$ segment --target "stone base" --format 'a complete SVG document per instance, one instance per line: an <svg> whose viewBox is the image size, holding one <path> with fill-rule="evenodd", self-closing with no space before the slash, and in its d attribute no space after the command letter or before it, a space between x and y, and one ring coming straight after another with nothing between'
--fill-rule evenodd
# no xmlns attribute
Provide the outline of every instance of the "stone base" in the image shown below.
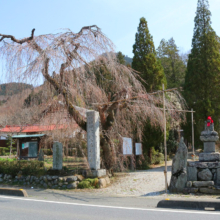
<svg viewBox="0 0 220 220"><path fill-rule="evenodd" d="M98 178L96 177L100 178L103 177L107 175L106 170L107 169L100 169L98 170L83 170L82 174L87 178L89 177L94 178Z"/></svg>
<svg viewBox="0 0 220 220"><path fill-rule="evenodd" d="M220 153L200 153L199 156L199 161L202 162L216 162L220 161Z"/></svg>
<svg viewBox="0 0 220 220"><path fill-rule="evenodd" d="M98 178L106 176L106 169L100 169L98 170L91 170L92 176L95 177L100 177Z"/></svg>
<svg viewBox="0 0 220 220"><path fill-rule="evenodd" d="M187 165L189 166L187 167L193 167L205 169L206 168L212 169L217 168L215 169L220 168L220 162L205 162L193 161L189 161Z"/></svg>

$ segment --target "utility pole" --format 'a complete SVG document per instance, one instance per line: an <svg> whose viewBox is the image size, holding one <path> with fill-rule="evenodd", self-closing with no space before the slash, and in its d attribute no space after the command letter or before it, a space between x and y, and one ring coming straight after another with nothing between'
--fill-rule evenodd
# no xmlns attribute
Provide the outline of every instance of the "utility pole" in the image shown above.
<svg viewBox="0 0 220 220"><path fill-rule="evenodd" d="M164 123L164 142L165 158L165 168L164 172L165 178L165 190L167 194L168 183L167 185L167 153L166 138L166 115L165 110L166 112L165 107L165 96L164 83L162 87L163 89L163 107Z"/></svg>
<svg viewBox="0 0 220 220"><path fill-rule="evenodd" d="M195 160L195 156L194 145L194 129L193 116L193 109L191 109L191 113L192 127L192 144L193 156L193 160Z"/></svg>

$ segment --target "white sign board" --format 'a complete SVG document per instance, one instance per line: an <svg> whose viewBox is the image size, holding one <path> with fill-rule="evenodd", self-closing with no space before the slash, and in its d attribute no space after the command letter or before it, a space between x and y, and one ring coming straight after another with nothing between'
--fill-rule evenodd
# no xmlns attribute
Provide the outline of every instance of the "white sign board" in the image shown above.
<svg viewBox="0 0 220 220"><path fill-rule="evenodd" d="M123 137L123 155L132 155L132 139L130 138Z"/></svg>
<svg viewBox="0 0 220 220"><path fill-rule="evenodd" d="M135 154L138 155L142 155L142 144L140 143L135 143Z"/></svg>

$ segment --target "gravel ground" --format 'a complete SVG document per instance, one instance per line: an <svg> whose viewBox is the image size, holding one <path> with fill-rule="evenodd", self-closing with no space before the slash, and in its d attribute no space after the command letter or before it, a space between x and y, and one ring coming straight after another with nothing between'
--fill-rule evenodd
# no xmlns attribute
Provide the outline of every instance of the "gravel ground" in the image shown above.
<svg viewBox="0 0 220 220"><path fill-rule="evenodd" d="M127 173L123 175L122 173L113 184L107 188L98 190L100 193L104 193L114 195L135 196L153 196L160 195L165 193L165 183L164 170L164 166L163 166L155 168L144 171L139 171ZM168 161L168 184L169 184L171 176L171 167L172 161Z"/></svg>

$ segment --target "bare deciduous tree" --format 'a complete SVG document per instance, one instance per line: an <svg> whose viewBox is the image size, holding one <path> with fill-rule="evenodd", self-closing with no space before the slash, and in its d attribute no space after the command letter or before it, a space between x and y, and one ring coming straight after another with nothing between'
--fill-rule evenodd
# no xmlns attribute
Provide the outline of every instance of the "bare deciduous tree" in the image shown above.
<svg viewBox="0 0 220 220"><path fill-rule="evenodd" d="M117 60L114 51L114 45L101 31L96 25L83 27L77 34L67 30L57 34L53 34L34 36L35 29L32 30L31 36L20 40L11 35L0 34L0 52L6 66L8 76L13 77L15 76L20 79L23 77L31 81L38 79L42 75L57 92L62 95L67 109L70 115L83 130L86 130L86 120L80 113L76 106L99 111L101 122L100 146L101 144L103 164L107 169L112 169L120 160L117 156L119 153L120 149L115 149L114 139L119 139L123 136L132 136L133 132L136 132L135 136L141 140L141 135L144 123L148 117L153 125L162 127L163 121L163 115L161 111L162 99L160 93L152 94L147 94L144 88L143 83L138 74L130 68L120 64ZM168 111L168 115L175 120L179 120L180 115L173 111ZM175 109L177 106L167 99L166 104L167 109ZM181 97L177 92L176 96L180 98L180 103L183 103Z"/></svg>

